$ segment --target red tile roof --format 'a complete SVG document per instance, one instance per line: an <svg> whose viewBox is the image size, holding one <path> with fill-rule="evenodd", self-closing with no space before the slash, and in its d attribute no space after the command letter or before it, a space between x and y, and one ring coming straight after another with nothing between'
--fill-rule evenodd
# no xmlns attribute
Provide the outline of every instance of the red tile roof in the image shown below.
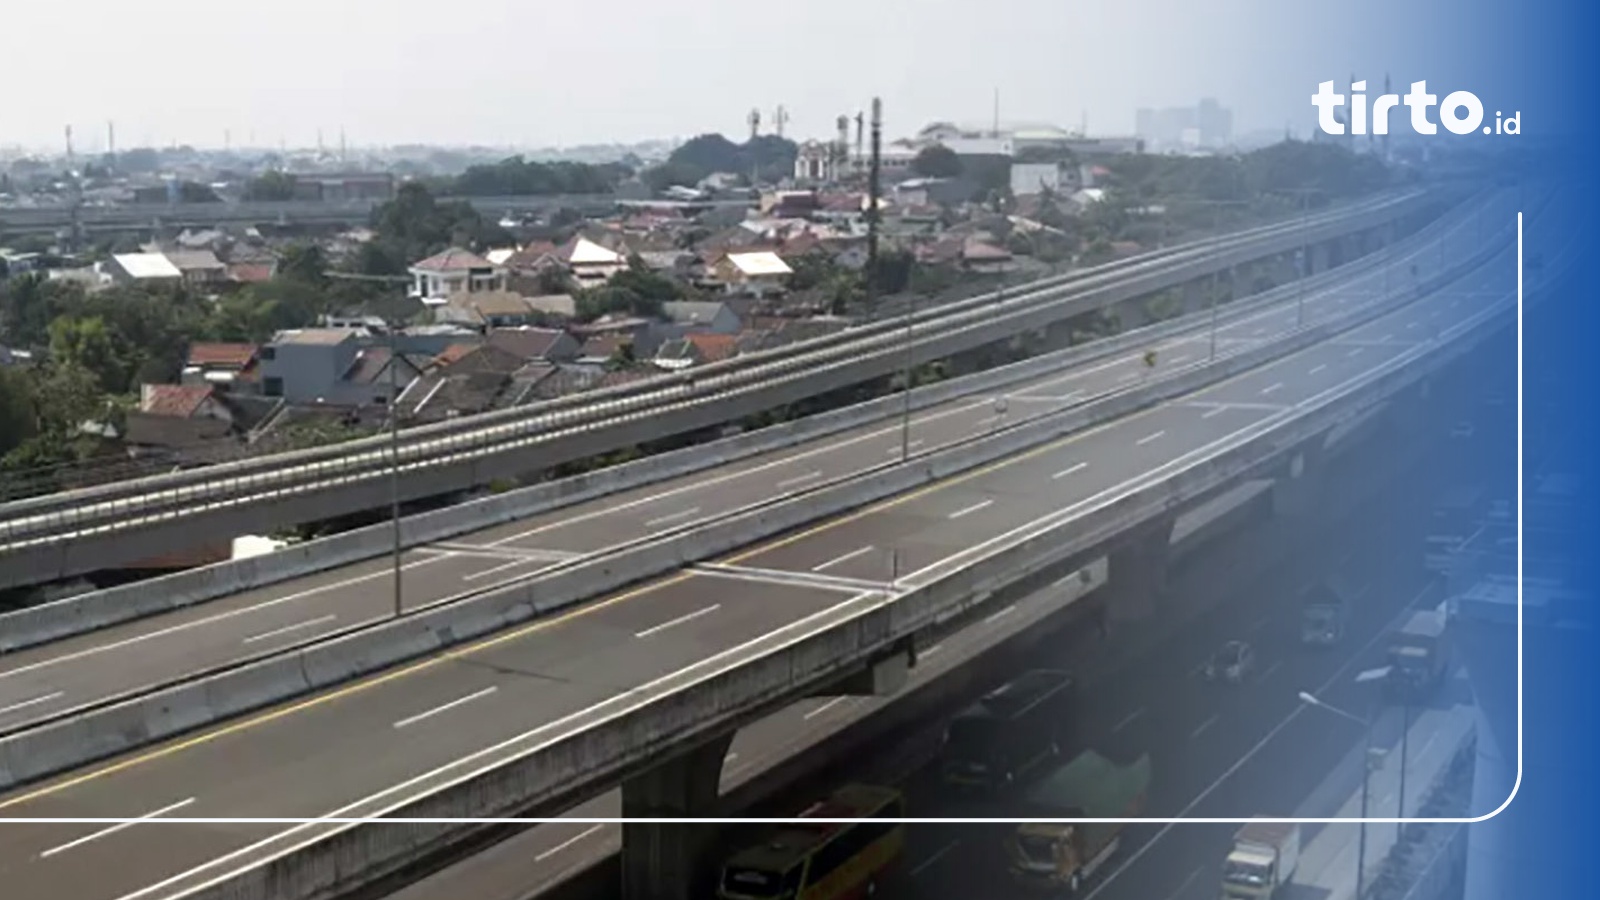
<svg viewBox="0 0 1600 900"><path fill-rule="evenodd" d="M684 336L695 347L701 359L705 362L714 362L726 359L734 355L737 348L737 337L733 335L710 333L692 333Z"/></svg>
<svg viewBox="0 0 1600 900"><path fill-rule="evenodd" d="M472 344L458 344L448 346L433 359L438 366L449 366L476 349L478 345Z"/></svg>
<svg viewBox="0 0 1600 900"><path fill-rule="evenodd" d="M266 283L272 279L274 272L274 265L270 263L233 263L226 266L227 276L233 281L241 283L252 284Z"/></svg>
<svg viewBox="0 0 1600 900"><path fill-rule="evenodd" d="M187 361L190 366L244 369L251 363L257 352L257 347L251 344L237 343L196 343L189 346Z"/></svg>
<svg viewBox="0 0 1600 900"><path fill-rule="evenodd" d="M162 384L145 385L141 399L141 411L153 415L177 417L186 419L192 417L204 402L212 396L212 388L208 386L197 386Z"/></svg>

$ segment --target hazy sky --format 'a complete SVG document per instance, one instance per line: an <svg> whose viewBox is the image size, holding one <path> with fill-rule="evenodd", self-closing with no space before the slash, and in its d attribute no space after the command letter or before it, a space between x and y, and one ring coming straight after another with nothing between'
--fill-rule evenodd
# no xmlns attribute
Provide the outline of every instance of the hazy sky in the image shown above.
<svg viewBox="0 0 1600 900"><path fill-rule="evenodd" d="M1315 120L1309 98L1319 80L1359 74L1379 88L1386 66L1400 79L1427 77L1432 87L1473 89L1485 60L1538 53L1509 0L1481 0L1486 14L1451 0L1380 2L1311 3L1289 0L829 0L763 4L745 0L576 0L490 0L445 4L406 0L280 0L265 4L183 0L78 0L68 18L46 3L18 3L7 9L0 81L8 86L0 118L0 145L61 147L63 125L74 125L80 150L104 149L107 120L115 120L119 147L177 142L217 147L228 129L235 145L311 145L319 128L332 146L342 124L352 145L398 143L555 145L693 135L707 130L742 135L749 109L789 109L789 136L826 136L836 115L862 110L874 94L883 97L888 136L904 135L935 119L987 123L998 87L1002 119L1077 124L1086 112L1091 133L1130 133L1136 107L1186 104L1211 95L1236 111L1236 131L1293 126L1305 134ZM1533 98L1485 98L1486 104L1531 107ZM1437 34L1430 22L1456 21L1455 36Z"/></svg>

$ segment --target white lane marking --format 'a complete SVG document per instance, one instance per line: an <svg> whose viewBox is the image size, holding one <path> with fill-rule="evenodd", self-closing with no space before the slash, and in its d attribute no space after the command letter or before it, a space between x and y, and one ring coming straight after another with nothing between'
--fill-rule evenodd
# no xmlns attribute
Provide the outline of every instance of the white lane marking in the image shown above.
<svg viewBox="0 0 1600 900"><path fill-rule="evenodd" d="M1176 364L1190 359L1190 355L1186 354L1179 355L1173 356L1166 360L1171 364Z"/></svg>
<svg viewBox="0 0 1600 900"><path fill-rule="evenodd" d="M924 659L930 657L941 650L944 644L940 643L933 646L919 653L919 658Z"/></svg>
<svg viewBox="0 0 1600 900"><path fill-rule="evenodd" d="M1185 892L1205 871L1205 867L1196 867L1181 884L1168 898L1168 900L1176 900L1184 894Z"/></svg>
<svg viewBox="0 0 1600 900"><path fill-rule="evenodd" d="M468 695L446 703L421 713L393 723L393 728L401 729L439 714L463 705L494 693L498 690L498 686L490 686Z"/></svg>
<svg viewBox="0 0 1600 900"><path fill-rule="evenodd" d="M553 565L547 561L524 558L504 563L488 569L463 575L462 580L471 581L486 577L514 568L525 566L531 563L536 564Z"/></svg>
<svg viewBox="0 0 1600 900"><path fill-rule="evenodd" d="M1405 327L1408 330L1413 329L1419 327L1420 323L1414 320L1407 323Z"/></svg>
<svg viewBox="0 0 1600 900"><path fill-rule="evenodd" d="M988 499L948 514L948 518L954 520L965 516L994 504L994 499Z"/></svg>
<svg viewBox="0 0 1600 900"><path fill-rule="evenodd" d="M1142 716L1145 710L1142 706L1128 715L1120 721L1113 727L1112 732L1116 734Z"/></svg>
<svg viewBox="0 0 1600 900"><path fill-rule="evenodd" d="M54 700L64 696L64 692L58 691L47 695L41 696L18 702L0 708L0 715L4 715L25 708Z"/></svg>
<svg viewBox="0 0 1600 900"><path fill-rule="evenodd" d="M1261 680L1264 681L1268 680L1273 674L1281 668L1283 664L1282 660L1276 661L1264 671L1261 676Z"/></svg>
<svg viewBox="0 0 1600 900"><path fill-rule="evenodd" d="M885 451L887 456L897 456L901 454L903 449L908 451L917 449L925 443L924 439L918 439L906 443L903 448L899 444ZM986 417L980 424L986 423L990 420Z"/></svg>
<svg viewBox="0 0 1600 900"><path fill-rule="evenodd" d="M1165 435L1165 430L1160 430L1137 440L1136 444L1141 446L1159 439Z"/></svg>
<svg viewBox="0 0 1600 900"><path fill-rule="evenodd" d="M694 516L700 512L700 507L692 507L681 511L646 521L644 526L648 529L678 521Z"/></svg>
<svg viewBox="0 0 1600 900"><path fill-rule="evenodd" d="M1259 631L1272 622L1272 616L1265 616L1256 620L1251 624L1250 629L1252 631Z"/></svg>
<svg viewBox="0 0 1600 900"><path fill-rule="evenodd" d="M154 811L114 825L80 838L39 853L40 858L47 858L125 829L185 807L195 802L196 798L192 797Z"/></svg>
<svg viewBox="0 0 1600 900"><path fill-rule="evenodd" d="M808 721L824 713L835 706L851 698L847 696L838 696L822 704L803 715L803 720Z"/></svg>
<svg viewBox="0 0 1600 900"><path fill-rule="evenodd" d="M1209 785L1184 806L1173 818L1182 820L1230 779L1302 714L1306 707L1298 703L1285 717ZM1169 821L1149 840L1125 856L1117 868L1108 873L1082 900L1093 900L1148 853L1178 824ZM1388 628L1379 630L1362 646L1349 655L1336 671L1311 693L1319 695L1344 679L1348 670L1390 632ZM1431 589L1431 584L1420 589L1392 621L1399 623Z"/></svg>
<svg viewBox="0 0 1600 900"><path fill-rule="evenodd" d="M1209 419L1222 414L1228 407L1225 405L1218 405L1202 415L1202 419Z"/></svg>
<svg viewBox="0 0 1600 900"><path fill-rule="evenodd" d="M571 838L535 856L534 861L538 863L560 853L602 829L604 825L594 825Z"/></svg>
<svg viewBox="0 0 1600 900"><path fill-rule="evenodd" d="M745 469L694 482L619 504L611 504L603 508L545 523L492 542L488 546L507 544L535 534L619 513L662 500L726 483L843 449L902 431L903 424L896 424L809 449L802 452ZM987 401L974 401L923 416L911 418L914 427L990 405Z"/></svg>
<svg viewBox="0 0 1600 900"><path fill-rule="evenodd" d="M1118 378L1119 383L1126 383L1134 380L1139 377L1137 373L1126 373Z"/></svg>
<svg viewBox="0 0 1600 900"><path fill-rule="evenodd" d="M985 618L984 624L990 624L1012 613L1015 609L1015 603L992 614Z"/></svg>
<svg viewBox="0 0 1600 900"><path fill-rule="evenodd" d="M1053 480L1059 479L1075 473L1087 468L1088 462L1078 462L1068 468L1055 473L1051 476Z"/></svg>
<svg viewBox="0 0 1600 900"><path fill-rule="evenodd" d="M1269 395L1281 389L1284 385L1280 382L1276 382L1259 391L1263 395Z"/></svg>
<svg viewBox="0 0 1600 900"><path fill-rule="evenodd" d="M719 603L712 605L636 633L635 638L644 638L711 613L721 608Z"/></svg>
<svg viewBox="0 0 1600 900"><path fill-rule="evenodd" d="M1354 357L1359 355L1364 352L1365 348L1362 346L1358 346L1348 352L1347 357Z"/></svg>
<svg viewBox="0 0 1600 900"><path fill-rule="evenodd" d="M1378 339L1378 343L1385 343L1393 338L1393 333L1387 333Z"/></svg>
<svg viewBox="0 0 1600 900"><path fill-rule="evenodd" d="M224 612L139 635L6 670L0 672L0 678L7 677L81 659L211 624L237 616L306 598L316 594L349 586L379 578L390 578L394 575L391 567L379 571L349 578L271 599L249 606ZM456 553L445 553L402 565L402 571L436 562L443 559L456 557Z"/></svg>
<svg viewBox="0 0 1600 900"><path fill-rule="evenodd" d="M1214 714L1199 725L1191 733L1191 740L1199 738L1203 733L1211 728L1218 721L1219 716Z"/></svg>
<svg viewBox="0 0 1600 900"><path fill-rule="evenodd" d="M819 572L845 562L872 551L875 548L871 545L867 545L818 565L812 568L812 572Z"/></svg>
<svg viewBox="0 0 1600 900"><path fill-rule="evenodd" d="M777 482L778 489L782 490L799 485L812 480L820 478L822 473L817 470L815 470L800 476Z"/></svg>
<svg viewBox="0 0 1600 900"><path fill-rule="evenodd" d="M1326 369L1328 365L1324 364L1319 364L1311 369L1308 374L1314 375Z"/></svg>
<svg viewBox="0 0 1600 900"><path fill-rule="evenodd" d="M952 840L947 844L912 869L909 874L913 877L917 876L922 872L933 865L961 844L959 840Z"/></svg>
<svg viewBox="0 0 1600 900"><path fill-rule="evenodd" d="M301 630L311 628L337 620L337 615L332 614L305 621L248 637L243 640L244 645L268 639Z"/></svg>

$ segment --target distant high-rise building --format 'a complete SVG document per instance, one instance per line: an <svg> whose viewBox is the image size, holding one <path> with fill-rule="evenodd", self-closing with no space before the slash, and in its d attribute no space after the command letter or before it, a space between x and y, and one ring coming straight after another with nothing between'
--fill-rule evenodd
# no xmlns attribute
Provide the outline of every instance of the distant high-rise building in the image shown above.
<svg viewBox="0 0 1600 900"><path fill-rule="evenodd" d="M1227 146L1232 140L1233 116L1231 111L1221 106L1215 99L1206 98L1194 107L1143 108L1136 111L1136 133L1155 152L1196 147L1213 148Z"/></svg>

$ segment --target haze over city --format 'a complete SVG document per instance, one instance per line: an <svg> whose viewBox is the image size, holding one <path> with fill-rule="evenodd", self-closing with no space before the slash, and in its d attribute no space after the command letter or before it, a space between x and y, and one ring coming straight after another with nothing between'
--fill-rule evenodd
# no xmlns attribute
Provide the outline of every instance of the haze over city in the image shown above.
<svg viewBox="0 0 1600 900"><path fill-rule="evenodd" d="M59 149L64 125L73 124L85 150L104 150L106 121L117 122L118 145L271 146L335 142L341 126L354 147L406 143L556 146L743 132L748 110L786 107L790 136L826 136L836 115L856 113L875 95L884 97L888 131L907 134L928 121L989 122L998 90L1002 120L1052 122L1101 134L1130 134L1136 108L1192 104L1197 97L1218 96L1235 110L1238 133L1289 128L1304 137L1313 125L1309 95L1326 78L1426 78L1446 89L1465 64L1491 53L1513 62L1532 42L1517 39L1528 27L1504 10L1491 26L1475 15L1473 34L1495 34L1505 43L1490 48L1438 30L1448 8L1439 0L1389 9L1342 6L1337 20L1311 28L1305 5L1249 0L1196 4L1180 0L1085 4L1008 0L978 8L951 0L863 3L821 0L799 7L761 7L721 0L681 8L644 0L621 0L607 5L488 2L450 11L415 2L283 0L265 17L253 9L174 0L131 6L88 0L70 31L44 6L22 6L8 12L12 34L59 34L61 39L15 42L0 69L7 82L45 78L49 90L12 92L0 131L0 146ZM1528 109L1536 97L1513 100Z"/></svg>

